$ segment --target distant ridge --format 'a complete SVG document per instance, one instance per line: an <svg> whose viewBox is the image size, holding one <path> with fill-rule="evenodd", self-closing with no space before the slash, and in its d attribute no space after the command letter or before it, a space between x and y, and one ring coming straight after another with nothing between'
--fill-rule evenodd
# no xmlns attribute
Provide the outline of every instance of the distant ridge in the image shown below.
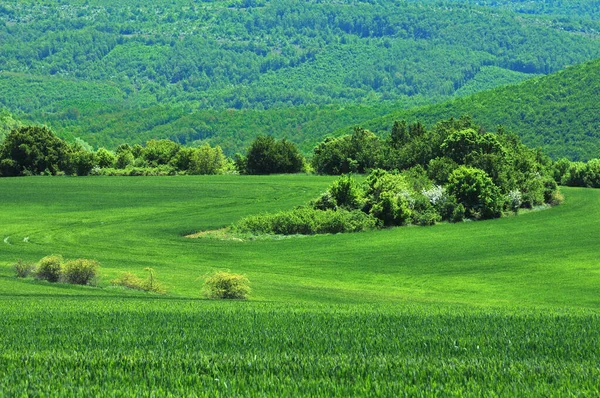
<svg viewBox="0 0 600 398"><path fill-rule="evenodd" d="M519 135L527 145L542 148L546 153L554 158L566 157L572 160L586 160L600 156L600 60L595 60L546 76L533 78L519 84L502 87L437 104L402 110L359 124L363 127L379 133L390 131L394 120L420 121L427 125L432 125L438 121L451 117L458 117L467 114L487 129L492 130L501 125ZM350 129L336 131L337 136Z"/></svg>

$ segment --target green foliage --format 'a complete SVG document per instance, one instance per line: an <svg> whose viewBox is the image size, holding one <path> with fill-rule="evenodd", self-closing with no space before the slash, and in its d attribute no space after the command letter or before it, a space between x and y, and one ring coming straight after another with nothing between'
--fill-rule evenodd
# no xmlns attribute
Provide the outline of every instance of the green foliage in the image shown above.
<svg viewBox="0 0 600 398"><path fill-rule="evenodd" d="M154 270L151 268L144 268L148 273L147 279L143 279L129 272L122 272L119 277L111 281L112 286L120 286L131 289L161 294L165 294L166 290L162 283L157 280Z"/></svg>
<svg viewBox="0 0 600 398"><path fill-rule="evenodd" d="M370 214L382 221L384 226L402 225L407 223L412 212L407 197L401 194L388 191L383 191L376 202L371 205Z"/></svg>
<svg viewBox="0 0 600 398"><path fill-rule="evenodd" d="M221 174L229 170L231 166L220 147L211 148L207 143L198 148L182 147L171 140L150 140L145 147L122 144L117 148L116 155L104 147L95 152L90 151L79 142L71 145L57 137L48 128L23 127L21 132L14 131L4 145L0 147L0 170L6 176L16 175L55 174L63 174L83 176L88 175L125 176L172 175L179 174Z"/></svg>
<svg viewBox="0 0 600 398"><path fill-rule="evenodd" d="M232 273L228 271L217 271L212 274L206 276L203 287L204 294L209 298L214 299L239 299L243 300L248 299L251 291L250 282L247 277L243 275Z"/></svg>
<svg viewBox="0 0 600 398"><path fill-rule="evenodd" d="M239 234L247 234L260 235L264 234L293 235L333 234L337 233L369 231L377 228L379 224L376 218L370 216L359 210L350 211L342 209L334 210L321 210L304 207L300 207L290 211L284 211L275 213L244 217L233 225L232 229Z"/></svg>
<svg viewBox="0 0 600 398"><path fill-rule="evenodd" d="M328 139L318 144L314 151L312 159L312 165L317 173L326 174L345 174L353 172L360 173L364 173L380 165L382 156L382 144L380 139L372 133L361 128L355 127L352 135L348 135L333 139Z"/></svg>
<svg viewBox="0 0 600 398"><path fill-rule="evenodd" d="M336 207L344 208L348 210L361 209L364 204L365 198L364 199L365 194L361 185L350 175L345 175L335 180L327 192L326 195L332 199Z"/></svg>
<svg viewBox="0 0 600 398"><path fill-rule="evenodd" d="M114 166L116 159L114 154L109 151L105 148L100 148L94 155L95 161L97 166L101 168L110 168Z"/></svg>
<svg viewBox="0 0 600 398"><path fill-rule="evenodd" d="M70 171L78 176L85 176L89 174L92 170L96 164L96 157L94 153L86 150L80 147L73 147L70 156L70 163L67 171Z"/></svg>
<svg viewBox="0 0 600 398"><path fill-rule="evenodd" d="M155 167L171 163L179 151L180 149L180 145L172 141L163 139L164 140L151 140L147 142L142 152L141 156L147 163L151 167Z"/></svg>
<svg viewBox="0 0 600 398"><path fill-rule="evenodd" d="M75 260L69 260L64 263L61 268L61 279L68 283L82 285L94 284L97 277L98 268L101 266L97 261L88 259L77 259Z"/></svg>
<svg viewBox="0 0 600 398"><path fill-rule="evenodd" d="M46 127L34 127L21 127L11 132L6 138L0 147L0 173L4 176L15 176L48 173L46 174L55 174L60 171L66 169L69 161L68 154L69 149L67 144L57 137L51 130Z"/></svg>
<svg viewBox="0 0 600 398"><path fill-rule="evenodd" d="M20 127L21 127L21 122L12 115L6 112L0 111L0 146L7 135L12 131Z"/></svg>
<svg viewBox="0 0 600 398"><path fill-rule="evenodd" d="M270 136L258 135L248 149L244 162L238 162L238 165L246 167L239 172L247 174L268 174L297 173L302 171L304 161L295 144L284 139L277 140Z"/></svg>
<svg viewBox="0 0 600 398"><path fill-rule="evenodd" d="M503 199L498 188L484 171L478 169L465 166L461 166L451 174L448 185L448 193L456 198L458 202L464 206L466 216L470 218L481 219L495 218L501 216L504 205Z"/></svg>
<svg viewBox="0 0 600 398"><path fill-rule="evenodd" d="M15 276L19 278L25 278L29 276L30 275L35 273L35 264L28 262L24 261L20 258L13 266L15 272Z"/></svg>
<svg viewBox="0 0 600 398"><path fill-rule="evenodd" d="M61 276L61 270L63 259L61 256L54 255L50 255L43 258L39 261L37 265L36 276L39 279L46 280L50 282L58 282Z"/></svg>
<svg viewBox="0 0 600 398"><path fill-rule="evenodd" d="M220 174L224 172L228 166L227 160L220 146L216 146L215 148L211 148L208 144L205 144L195 150L190 162L189 170L190 174Z"/></svg>
<svg viewBox="0 0 600 398"><path fill-rule="evenodd" d="M586 163L582 162L568 162L566 159L555 163L556 177L562 184L569 186L600 188L600 159L592 159Z"/></svg>
<svg viewBox="0 0 600 398"><path fill-rule="evenodd" d="M169 165L164 165L156 167L138 167L128 166L123 169L108 168L102 169L96 169L92 170L91 175L104 176L172 176L177 174L177 169Z"/></svg>

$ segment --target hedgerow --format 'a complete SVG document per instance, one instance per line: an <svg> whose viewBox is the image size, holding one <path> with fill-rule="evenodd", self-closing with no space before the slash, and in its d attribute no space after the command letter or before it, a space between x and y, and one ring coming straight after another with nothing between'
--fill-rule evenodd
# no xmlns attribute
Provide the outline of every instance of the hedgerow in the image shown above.
<svg viewBox="0 0 600 398"><path fill-rule="evenodd" d="M332 210L321 210L305 207L301 207L290 211L285 211L272 214L266 214L251 216L242 219L233 225L232 230L238 233L248 233L257 235L264 234L291 235L299 234L304 235L349 232L358 232L376 229L379 225L378 219L358 210L350 211L342 209Z"/></svg>

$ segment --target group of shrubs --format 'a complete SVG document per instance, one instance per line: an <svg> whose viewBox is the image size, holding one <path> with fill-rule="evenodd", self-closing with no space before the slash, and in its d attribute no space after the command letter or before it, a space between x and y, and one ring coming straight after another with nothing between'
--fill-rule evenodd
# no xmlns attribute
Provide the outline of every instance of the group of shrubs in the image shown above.
<svg viewBox="0 0 600 398"><path fill-rule="evenodd" d="M233 233L259 235L266 234L289 235L306 235L330 233L358 232L376 229L380 224L377 219L363 212L355 210L351 211L342 209L336 210L318 210L308 207L299 207L294 210L246 217L232 226Z"/></svg>
<svg viewBox="0 0 600 398"><path fill-rule="evenodd" d="M93 285L96 281L98 269L100 265L97 261L88 259L64 260L61 256L55 255L51 255L43 258L36 264L30 263L20 260L14 265L16 276L22 278L33 276L41 280L45 280L49 282L61 282L80 285Z"/></svg>
<svg viewBox="0 0 600 398"><path fill-rule="evenodd" d="M64 260L62 256L56 255L50 255L39 260L36 264L19 260L14 265L15 275L19 278L25 278L30 276L53 283L60 282L81 285L97 285L97 275L100 264L94 260L86 259ZM225 271L217 271L205 276L203 291L208 298L219 299L247 299L250 293L250 282L245 276ZM146 279L141 278L129 272L124 272L117 278L111 281L112 286L121 286L126 288L162 294L167 293L164 285L158 281L153 268L144 268L149 273Z"/></svg>
<svg viewBox="0 0 600 398"><path fill-rule="evenodd" d="M468 219L477 220L501 217L505 214L517 212L524 204L522 192L515 190L504 193L483 170L467 166L460 166L452 172L446 185L439 185L430 179L422 168L418 167L402 172L390 172L379 169L373 170L362 183L350 175L343 175L337 180L320 196L308 205L289 211L251 216L241 219L230 228L237 233L292 235L297 234L309 235L323 233L358 232L384 227L407 225L428 226L441 221L458 222ZM554 184L541 192L541 198L532 204L557 204L561 199Z"/></svg>

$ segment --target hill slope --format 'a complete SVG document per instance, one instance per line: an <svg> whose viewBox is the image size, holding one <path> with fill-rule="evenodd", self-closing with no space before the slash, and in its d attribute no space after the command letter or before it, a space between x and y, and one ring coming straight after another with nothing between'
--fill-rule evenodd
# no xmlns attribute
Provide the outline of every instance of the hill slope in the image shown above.
<svg viewBox="0 0 600 398"><path fill-rule="evenodd" d="M382 117L361 123L361 126L383 134L390 130L394 120L420 121L429 125L446 118L469 114L480 124L491 130L500 124L518 134L528 146L540 147L553 158L566 157L572 160L584 160L600 157L600 120L598 116L600 109L598 101L600 94L600 59L570 68L551 75L532 79L519 84L483 92L439 104L408 109L402 109ZM341 134L350 130L346 128L336 133Z"/></svg>
<svg viewBox="0 0 600 398"><path fill-rule="evenodd" d="M281 117L274 109L334 105L338 108L377 103L372 118L388 112L378 104L402 106L430 103L559 70L600 56L599 35L600 25L588 1L541 5L511 2L439 1L269 1L265 0L190 2L182 0L149 2L134 0L119 3L112 0L66 1L50 0L44 3L8 1L0 5L0 106L34 122L49 123L64 136L75 135L99 145L113 145L139 136L178 137L183 143L200 139L216 143L232 126L211 125L207 115L174 123L173 113L191 113L208 110L253 109L253 119L289 118L287 109ZM294 136L297 126L279 121L267 127L258 126L261 131ZM296 141L340 127L326 118ZM87 125L108 121L109 127L87 131ZM226 150L230 153L240 149L228 136ZM147 114L138 110L150 110L156 124L149 124ZM240 134L254 136L257 128L250 128ZM266 117L259 116L262 109L270 109ZM208 136L202 122L212 128Z"/></svg>
<svg viewBox="0 0 600 398"><path fill-rule="evenodd" d="M600 190L565 188L565 204L551 209L489 221L438 225L431 227L402 227L373 232L240 242L211 239L186 239L181 236L194 231L220 228L249 215L290 209L319 195L333 181L331 177L305 176L206 176L167 178L20 178L0 180L0 198L4 206L0 216L0 289L5 292L35 290L68 293L69 288L12 280L10 265L20 258L33 262L52 252L69 258L94 258L102 263L102 284L106 285L123 271L138 273L146 267L152 267L174 296L196 298L201 295L197 278L213 269L226 269L247 274L253 283L255 299L288 302L428 302L499 306L564 306L597 308L599 301L598 264L596 232L600 214ZM114 290L90 291L94 294L114 294Z"/></svg>

